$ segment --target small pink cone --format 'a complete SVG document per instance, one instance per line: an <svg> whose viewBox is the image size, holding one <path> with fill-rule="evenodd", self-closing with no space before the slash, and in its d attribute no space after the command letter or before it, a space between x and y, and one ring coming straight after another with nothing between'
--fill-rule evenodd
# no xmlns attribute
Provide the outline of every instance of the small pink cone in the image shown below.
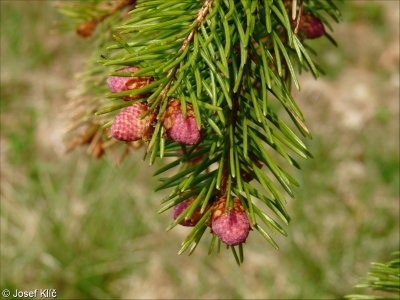
<svg viewBox="0 0 400 300"><path fill-rule="evenodd" d="M175 100L170 101L169 105L167 109L167 115L164 121L164 126L166 130L167 135L170 139L179 143L183 145L191 145L196 144L200 140L201 136L200 130L198 129L195 117L194 116L193 108L187 103L186 109L187 113L185 118L183 117L179 100L173 99Z"/></svg>
<svg viewBox="0 0 400 300"><path fill-rule="evenodd" d="M314 39L320 37L325 34L325 29L323 23L319 19L314 16L310 14L304 14L301 16L299 30L304 33L305 36L309 39Z"/></svg>
<svg viewBox="0 0 400 300"><path fill-rule="evenodd" d="M147 111L147 107L145 104L137 103L126 108L118 114L116 116L111 127L111 136L118 140L130 142L142 139L146 133L146 131L149 126L149 116L143 119L139 119L140 116Z"/></svg>
<svg viewBox="0 0 400 300"><path fill-rule="evenodd" d="M141 88L147 85L151 82L152 78L147 76L139 77L135 77L113 76L108 76L107 83L111 92L114 93L120 92L128 90L132 90ZM139 95L133 96L128 96L120 97L124 100L132 100L141 98L145 97L148 93L144 93ZM117 72L135 72L140 69L136 67L127 67L117 70Z"/></svg>
<svg viewBox="0 0 400 300"><path fill-rule="evenodd" d="M191 204L186 201L184 201L179 203L174 207L173 212L173 217L174 219L178 218L185 209ZM198 220L196 220L191 218L186 220L184 218L179 224L183 226L192 227L196 225Z"/></svg>
<svg viewBox="0 0 400 300"><path fill-rule="evenodd" d="M233 201L234 207L229 211L227 215L225 213L225 209L226 199L222 197L215 205L215 209L212 217L211 226L212 232L214 232L222 242L226 243L227 245L234 246L245 242L248 236L250 230L250 226L249 221L245 212L238 198L234 198Z"/></svg>

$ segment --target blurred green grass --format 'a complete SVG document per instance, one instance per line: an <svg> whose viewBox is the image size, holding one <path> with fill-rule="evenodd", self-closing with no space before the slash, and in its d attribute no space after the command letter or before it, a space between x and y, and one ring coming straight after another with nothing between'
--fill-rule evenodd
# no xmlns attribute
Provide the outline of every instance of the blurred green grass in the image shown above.
<svg viewBox="0 0 400 300"><path fill-rule="evenodd" d="M156 169L141 161L142 152L129 156L121 167L115 169L110 159L92 160L81 150L66 156L60 154L60 133L63 129L59 117L60 107L66 100L66 92L74 86L73 74L79 70L90 51L90 41L80 39L72 33L52 33L55 27L53 21L60 18L48 1L1 1L1 273L0 289L33 290L37 288L55 288L59 299L151 298L294 299L337 299L354 292L352 288L367 271L370 261L387 261L393 251L399 248L399 84L398 23L399 2L378 1L348 1L344 7L344 23L334 26L339 48L333 48L326 39L313 41L327 75L315 82L308 73L301 76L302 92L296 95L314 138L307 142L315 158L308 161L301 161L302 170L295 174L301 185L294 200L289 200L287 208L293 218L286 237L275 237L281 249L276 251L256 234L251 234L245 247L245 263L238 269L231 254L223 250L220 256L207 255L208 239L204 239L192 256L177 256L180 243L188 232L182 227L167 233L163 232L170 222L170 214L157 215L162 194L151 192L156 181L150 174Z"/></svg>

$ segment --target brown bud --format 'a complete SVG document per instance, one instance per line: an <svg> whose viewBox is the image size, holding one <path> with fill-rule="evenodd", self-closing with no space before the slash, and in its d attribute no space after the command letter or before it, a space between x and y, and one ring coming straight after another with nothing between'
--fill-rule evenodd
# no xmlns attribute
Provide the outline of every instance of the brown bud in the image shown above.
<svg viewBox="0 0 400 300"><path fill-rule="evenodd" d="M252 175L251 175L247 172L245 170L241 170L241 175L242 179L246 182L249 182L253 180L254 179ZM255 163L258 168L261 168L263 165L263 163L257 159L251 158L251 161ZM252 171L254 169L250 166L247 167Z"/></svg>
<svg viewBox="0 0 400 300"><path fill-rule="evenodd" d="M76 33L82 37L86 37L84 38L91 36L95 28L96 28L97 22L93 21L87 21L80 23L76 28Z"/></svg>

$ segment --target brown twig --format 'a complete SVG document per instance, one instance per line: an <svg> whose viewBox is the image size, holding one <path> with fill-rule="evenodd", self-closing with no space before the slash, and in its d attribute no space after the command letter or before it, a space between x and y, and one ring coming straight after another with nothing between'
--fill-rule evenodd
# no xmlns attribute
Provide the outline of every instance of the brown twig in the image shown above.
<svg viewBox="0 0 400 300"><path fill-rule="evenodd" d="M199 11L197 15L196 20L189 26L192 26L197 23L197 25L189 34L183 41L181 46L179 50L179 52L183 52L186 48L187 46L193 39L194 34L197 32L197 28L201 25L205 18L208 12L212 5L213 1L214 0L206 0L202 7ZM168 83L167 84L160 93L161 99L160 104L163 102L167 91L169 90L171 84L174 77L170 75L179 68L177 64L176 66L169 70L167 74L167 78L171 76ZM160 121L162 121L164 116L160 116Z"/></svg>
<svg viewBox="0 0 400 300"><path fill-rule="evenodd" d="M297 34L298 33L301 20L303 7L303 0L300 0L299 12L296 25L294 32L296 36Z"/></svg>
<svg viewBox="0 0 400 300"><path fill-rule="evenodd" d="M197 25L195 29L190 32L188 36L182 43L182 45L179 51L182 52L186 49L187 45L187 44L191 42L195 33L196 32L198 27L202 24L208 12L212 5L213 1L214 0L206 0L202 7L199 11L196 19L190 26L193 26L196 22L197 24Z"/></svg>

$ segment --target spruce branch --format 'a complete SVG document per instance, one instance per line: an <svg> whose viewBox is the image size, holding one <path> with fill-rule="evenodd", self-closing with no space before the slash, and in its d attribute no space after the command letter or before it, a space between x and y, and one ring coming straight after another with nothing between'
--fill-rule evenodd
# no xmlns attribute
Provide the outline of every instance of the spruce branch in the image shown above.
<svg viewBox="0 0 400 300"><path fill-rule="evenodd" d="M87 60L84 68L77 76L79 84L76 88L69 93L69 100L66 106L64 107L62 116L65 121L64 139L67 153L81 146L87 145L87 153L95 158L100 158L109 150L116 165L120 164L130 149L140 147L142 142L131 143L124 145L117 143L115 139L108 139L109 131L102 126L107 121L100 117L96 117L95 112L104 110L103 99L108 87L103 85L108 76L104 72L104 67L97 62L100 57L104 56L104 52L105 48L113 38L113 34L116 29L116 25L124 19L129 6L123 8L122 3L128 4L128 1L118 1L118 3L106 3L103 1L78 1L73 3L65 2L59 2L55 4L60 13L72 18L72 24L78 24L81 20L94 17L107 15L97 25L99 30L93 33L95 38L93 48L93 53ZM115 53L106 55L115 55Z"/></svg>
<svg viewBox="0 0 400 300"><path fill-rule="evenodd" d="M110 55L97 61L110 69L108 84L111 92L95 114L102 117L102 128L109 128L111 137L129 142L138 139L148 140L146 154L151 165L159 158L168 157L176 159L158 170L153 175L159 175L176 168L176 175L161 178L156 190L171 189L169 196L162 200L163 206L160 213L170 209L179 210L167 231L179 224L193 227L191 232L183 242L179 254L187 250L192 254L209 226L211 234L209 254L216 248L219 253L221 241L231 248L236 261L240 264L243 260L243 244L250 230L256 230L275 248L279 247L264 227L274 233L287 234L276 218L288 225L291 219L284 206L286 202L284 193L294 198L293 186L298 186L297 181L286 171L282 161L299 169L299 164L294 157L311 158L311 154L300 138L278 114L277 103L284 109L301 135L311 138L302 113L292 96L291 85L301 90L295 69L310 71L317 78L320 70L308 52L313 52L306 40L326 35L325 26L330 27L326 15L338 22L339 12L333 1L311 0L293 0L261 1L247 0L235 1L227 0L185 1L179 0L155 1L137 1L135 8L113 28L114 44L107 47ZM143 86L144 78L150 79Z"/></svg>
<svg viewBox="0 0 400 300"><path fill-rule="evenodd" d="M131 9L133 8L136 1L132 0L105 1L103 0L91 0L89 1L79 1L74 3L58 2L55 4L61 14L68 16L69 18L75 22L66 22L64 27L68 27L71 25L75 26L76 33L82 37L86 38L91 36L98 24L99 24L109 17L115 15L121 10L127 7Z"/></svg>
<svg viewBox="0 0 400 300"><path fill-rule="evenodd" d="M398 251L391 254L394 258L390 261L385 263L371 263L371 266L363 283L356 285L355 288L368 288L376 293L373 294L360 294L346 295L345 298L348 299L352 299L356 300L361 299L398 299L400 296L400 251Z"/></svg>

